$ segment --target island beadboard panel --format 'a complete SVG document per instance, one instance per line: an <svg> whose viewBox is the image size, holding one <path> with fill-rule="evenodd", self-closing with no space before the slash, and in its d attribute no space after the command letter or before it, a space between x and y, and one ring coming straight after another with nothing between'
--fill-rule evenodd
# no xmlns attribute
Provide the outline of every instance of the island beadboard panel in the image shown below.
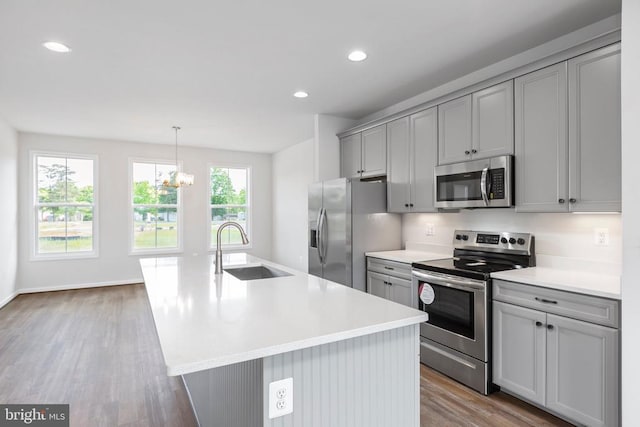
<svg viewBox="0 0 640 427"><path fill-rule="evenodd" d="M217 368L186 374L182 376L193 408L200 426L260 426L262 418L262 404L263 400L262 387L262 358Z"/></svg>
<svg viewBox="0 0 640 427"><path fill-rule="evenodd" d="M419 415L420 401L419 328L418 324L267 357L263 359L263 394L268 397L269 382L293 377L293 413L273 420L268 418L268 399L264 398L263 427L292 427L296 426L333 427L419 426Z"/></svg>

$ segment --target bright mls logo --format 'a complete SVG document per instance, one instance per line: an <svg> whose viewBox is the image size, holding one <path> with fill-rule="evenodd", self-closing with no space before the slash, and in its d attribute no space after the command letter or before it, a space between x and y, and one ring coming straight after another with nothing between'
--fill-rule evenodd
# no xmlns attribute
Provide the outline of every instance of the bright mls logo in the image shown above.
<svg viewBox="0 0 640 427"><path fill-rule="evenodd" d="M35 426L58 427L69 427L69 404L43 405L21 405L13 404L11 405L0 405L0 427L21 426Z"/></svg>

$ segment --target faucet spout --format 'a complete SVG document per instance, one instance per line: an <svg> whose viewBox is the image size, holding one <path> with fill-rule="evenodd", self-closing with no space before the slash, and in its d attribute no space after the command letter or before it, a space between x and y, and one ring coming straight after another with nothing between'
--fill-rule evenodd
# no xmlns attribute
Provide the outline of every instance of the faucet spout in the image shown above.
<svg viewBox="0 0 640 427"><path fill-rule="evenodd" d="M243 243L245 245L249 243L249 239L241 225L235 222L229 221L220 225L217 232L216 246L215 261L215 274L222 274L222 261L221 238L221 233L223 229L232 226L238 229Z"/></svg>

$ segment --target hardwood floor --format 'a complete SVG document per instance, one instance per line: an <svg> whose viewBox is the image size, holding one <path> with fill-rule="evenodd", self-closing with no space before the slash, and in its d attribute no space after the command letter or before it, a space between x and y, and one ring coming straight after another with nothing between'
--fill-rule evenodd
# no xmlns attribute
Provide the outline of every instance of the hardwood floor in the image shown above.
<svg viewBox="0 0 640 427"><path fill-rule="evenodd" d="M0 403L69 403L71 426L196 426L183 383L177 377L167 377L144 286L133 285L21 295L0 310ZM421 426L553 426L571 425L502 393L484 397L426 367L421 366Z"/></svg>

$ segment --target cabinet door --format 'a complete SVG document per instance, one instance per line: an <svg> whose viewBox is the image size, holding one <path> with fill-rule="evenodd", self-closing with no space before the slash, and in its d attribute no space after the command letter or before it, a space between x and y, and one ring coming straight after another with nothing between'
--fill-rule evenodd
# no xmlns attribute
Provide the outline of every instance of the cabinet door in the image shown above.
<svg viewBox="0 0 640 427"><path fill-rule="evenodd" d="M467 95L438 105L438 130L439 134L438 141L438 163L443 164L452 163L471 159L472 106L472 95Z"/></svg>
<svg viewBox="0 0 640 427"><path fill-rule="evenodd" d="M363 132L362 133L362 177L378 176L386 174L386 123Z"/></svg>
<svg viewBox="0 0 640 427"><path fill-rule="evenodd" d="M388 293L387 276L383 275L373 272L367 272L367 292L374 295L387 299L389 297Z"/></svg>
<svg viewBox="0 0 640 427"><path fill-rule="evenodd" d="M567 115L567 80L566 61L520 77L515 80L515 131L516 211L521 212L566 212L569 206L568 187L568 158Z"/></svg>
<svg viewBox="0 0 640 427"><path fill-rule="evenodd" d="M546 343L546 314L539 311L500 302L494 300L493 305L493 382L498 385L531 401L541 405L545 405Z"/></svg>
<svg viewBox="0 0 640 427"><path fill-rule="evenodd" d="M361 134L359 133L340 139L341 149L341 177L351 178L360 177L361 171L361 153L362 149L361 144Z"/></svg>
<svg viewBox="0 0 640 427"><path fill-rule="evenodd" d="M409 117L404 117L387 124L387 208L388 212L404 213L410 211L410 165L409 167L410 155Z"/></svg>
<svg viewBox="0 0 640 427"><path fill-rule="evenodd" d="M437 108L434 107L410 116L410 136L412 151L410 163L411 185L411 208L412 212L435 212L434 203L434 168L437 162L438 127L437 116Z"/></svg>
<svg viewBox="0 0 640 427"><path fill-rule="evenodd" d="M618 426L618 396L619 390L618 367L618 338L618 330L550 314L547 317L547 361L548 365L547 382L547 407L580 423L591 426Z"/></svg>
<svg viewBox="0 0 640 427"><path fill-rule="evenodd" d="M411 280L402 279L391 276L388 276L388 282L392 285L388 288L390 289L390 293L389 300L411 307L417 308L417 295L414 296L412 290L412 284Z"/></svg>
<svg viewBox="0 0 640 427"><path fill-rule="evenodd" d="M477 159L509 154L513 154L514 150L513 121L513 80L509 81L487 88L472 94L472 122L473 126L472 141L472 158Z"/></svg>
<svg viewBox="0 0 640 427"><path fill-rule="evenodd" d="M570 211L621 211L621 96L620 43L571 59L568 63L569 89L569 194L572 201Z"/></svg>

